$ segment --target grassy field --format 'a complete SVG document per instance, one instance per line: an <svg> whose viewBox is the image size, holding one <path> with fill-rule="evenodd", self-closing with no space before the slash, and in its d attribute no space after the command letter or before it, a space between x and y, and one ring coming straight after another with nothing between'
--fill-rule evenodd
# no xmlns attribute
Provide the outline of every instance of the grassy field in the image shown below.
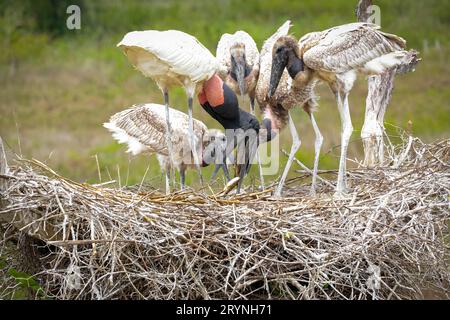
<svg viewBox="0 0 450 320"><path fill-rule="evenodd" d="M121 185L139 183L147 167L149 171L146 181L160 187L162 180L155 157L131 157L124 153L126 147L116 144L102 125L112 114L137 103L151 102L162 103L162 95L154 83L132 68L123 54L114 46L127 31L143 29L179 29L193 34L214 53L216 44L222 33L243 29L251 34L259 46L288 18L294 22L293 34L298 37L308 32L355 21L354 10L357 1L337 0L320 2L311 0L297 1L164 1L85 1L80 3L82 14L82 30L70 31L65 29L65 7L61 5L57 16L45 17L49 10L45 5L54 1L42 1L42 8L30 17L30 2L24 1L22 6L7 1L0 3L0 27L4 49L0 53L0 135L15 152L41 160L62 174L78 181L99 182L96 157L99 161L102 182L120 177ZM423 59L415 73L397 77L393 98L386 115L386 122L405 129L411 120L414 134L428 141L449 136L450 110L450 70L448 62L450 16L450 1L385 1L374 1L381 6L383 30L403 36L408 41L409 47L421 50ZM320 168L336 168L339 152L340 122L334 99L326 86L322 85L318 92L321 98L317 120L325 138ZM349 157L362 158L362 146L359 137L364 115L365 98L367 91L366 79L361 76L352 92L350 103L354 127ZM299 110L293 114L303 143L297 156L308 165L312 164L314 139L311 125L303 112ZM188 110L183 89L174 89L171 93L172 104L183 110ZM196 103L193 115L211 127L220 128ZM290 148L290 134L285 130L280 138L284 149ZM196 173L189 173L187 182L196 181ZM212 168L208 168L204 175L209 176ZM248 102L243 102L243 108L248 109ZM395 134L395 130L388 126L390 133Z"/></svg>

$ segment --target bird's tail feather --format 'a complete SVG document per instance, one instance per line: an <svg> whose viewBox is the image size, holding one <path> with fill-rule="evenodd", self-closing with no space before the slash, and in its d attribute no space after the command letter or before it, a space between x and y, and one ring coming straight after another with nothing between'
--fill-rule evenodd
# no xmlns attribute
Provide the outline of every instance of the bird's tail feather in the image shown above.
<svg viewBox="0 0 450 320"><path fill-rule="evenodd" d="M146 151L146 146L141 143L135 138L129 135L122 129L118 127L112 122L108 122L103 124L103 126L109 130L112 134L113 138L118 141L118 143L122 144L124 143L128 145L128 149L127 152L136 155Z"/></svg>
<svg viewBox="0 0 450 320"><path fill-rule="evenodd" d="M403 60L407 55L407 51L396 51L385 55L381 56L366 63L363 69L363 72L369 75L376 75L381 74L388 70L401 64Z"/></svg>

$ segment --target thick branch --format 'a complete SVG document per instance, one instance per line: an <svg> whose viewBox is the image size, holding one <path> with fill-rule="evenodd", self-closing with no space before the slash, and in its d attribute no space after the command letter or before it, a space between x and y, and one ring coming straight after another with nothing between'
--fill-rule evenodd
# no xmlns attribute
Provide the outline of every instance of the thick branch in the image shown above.
<svg viewBox="0 0 450 320"><path fill-rule="evenodd" d="M387 71L381 75L370 77L368 81L368 95L366 101L366 109L364 125L361 132L361 137L363 140L365 159L364 164L369 167L383 163L384 153L383 143L384 117L387 107L391 100L395 77L397 75L414 71L416 66L421 59L418 57L419 53L415 50L410 50L400 65ZM368 22L371 13L370 7L372 4L372 0L360 0L356 9L356 15L359 22Z"/></svg>
<svg viewBox="0 0 450 320"><path fill-rule="evenodd" d="M369 8L372 4L372 0L360 0L356 9L356 12L355 12L359 22L367 22L370 16L370 15L368 11Z"/></svg>

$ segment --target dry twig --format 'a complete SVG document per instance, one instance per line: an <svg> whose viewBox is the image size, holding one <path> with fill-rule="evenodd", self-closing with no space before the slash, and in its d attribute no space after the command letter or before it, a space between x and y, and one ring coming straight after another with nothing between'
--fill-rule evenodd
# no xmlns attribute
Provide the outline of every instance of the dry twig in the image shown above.
<svg viewBox="0 0 450 320"><path fill-rule="evenodd" d="M260 298L283 299L392 299L416 297L424 286L445 289L449 285L448 258L448 236L450 172L449 168L450 140L428 145L416 139L388 151L393 167L349 171L349 181L354 189L348 199L334 199L332 187L324 179L318 189L319 197L309 197L309 186L292 186L283 200L272 199L267 191L227 197L190 191L166 196L161 193L108 188L104 185L95 186L77 183L57 174L38 161L24 161L1 176L6 186L1 192L0 218L5 226L12 226L46 242L49 246L47 255L40 257L44 269L37 275L47 295L62 299L108 299L112 298L159 299L237 299Z"/></svg>

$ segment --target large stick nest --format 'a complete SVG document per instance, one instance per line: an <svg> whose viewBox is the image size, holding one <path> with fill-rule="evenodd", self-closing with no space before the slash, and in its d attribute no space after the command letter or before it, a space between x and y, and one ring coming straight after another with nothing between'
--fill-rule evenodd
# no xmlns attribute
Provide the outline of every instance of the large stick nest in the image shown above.
<svg viewBox="0 0 450 320"><path fill-rule="evenodd" d="M348 173L349 182L353 189L348 198L340 199L333 197L331 182L322 175L317 197L309 196L308 186L289 187L286 198L279 200L270 198L270 191L233 196L208 195L202 191L178 193L166 196L154 191L146 192L141 189L116 189L77 183L58 175L40 162L20 160L19 164L0 177L4 185L0 200L0 218L3 222L3 245L21 231L45 243L45 248L36 257L41 267L35 274L47 296L63 299L198 299L244 299L253 298L286 299L391 299L416 298L423 288L447 290L450 279L448 265L449 171L450 140L428 145L417 139L410 138L401 145L390 149L387 167L372 169L356 169Z"/></svg>

